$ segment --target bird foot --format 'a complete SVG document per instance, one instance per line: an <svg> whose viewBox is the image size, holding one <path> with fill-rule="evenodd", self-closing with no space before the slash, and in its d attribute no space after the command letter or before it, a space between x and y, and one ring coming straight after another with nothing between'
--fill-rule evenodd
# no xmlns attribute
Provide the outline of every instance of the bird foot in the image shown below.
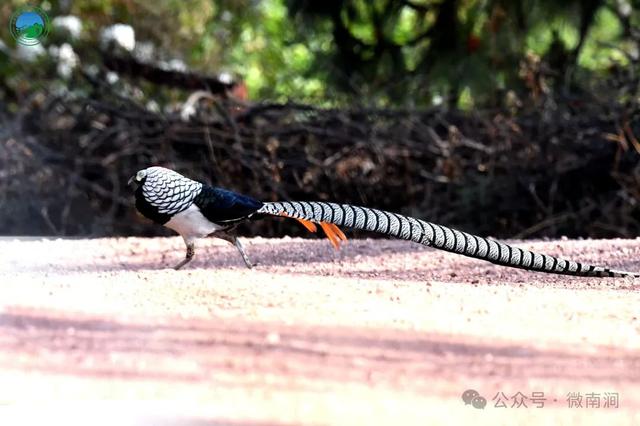
<svg viewBox="0 0 640 426"><path fill-rule="evenodd" d="M187 250L185 258L180 262L172 269L176 270L176 271L180 269L192 260L195 254L195 250L194 243L187 243Z"/></svg>
<svg viewBox="0 0 640 426"><path fill-rule="evenodd" d="M225 233L221 233L216 235L217 237L229 242L235 246L239 252L247 268L251 269L257 264L252 264L252 263L247 255L243 246L239 240L235 235L230 235Z"/></svg>

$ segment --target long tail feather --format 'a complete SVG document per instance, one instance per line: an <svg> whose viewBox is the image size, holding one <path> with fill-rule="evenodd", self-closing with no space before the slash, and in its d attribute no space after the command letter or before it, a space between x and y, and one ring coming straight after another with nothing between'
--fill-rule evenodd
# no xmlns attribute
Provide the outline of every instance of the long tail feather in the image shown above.
<svg viewBox="0 0 640 426"><path fill-rule="evenodd" d="M347 239L337 226L348 227L376 232L419 243L425 245L506 266L541 272L591 277L640 277L640 273L622 271L596 266L583 264L525 250L492 240L480 237L433 223L380 210L344 204L321 202L271 202L263 204L258 213L280 216L286 216L320 224L335 248L341 240Z"/></svg>

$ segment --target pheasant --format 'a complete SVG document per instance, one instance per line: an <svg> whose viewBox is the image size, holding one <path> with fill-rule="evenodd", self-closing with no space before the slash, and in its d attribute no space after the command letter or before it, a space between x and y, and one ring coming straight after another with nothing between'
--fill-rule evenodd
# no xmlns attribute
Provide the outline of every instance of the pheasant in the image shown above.
<svg viewBox="0 0 640 426"><path fill-rule="evenodd" d="M540 272L588 277L640 277L640 273L620 271L598 266L588 265L533 252L430 222L385 211L355 205L316 201L296 201L264 202L224 189L210 186L188 178L170 169L155 166L138 171L128 182L137 186L135 191L136 207L141 214L155 222L173 230L183 237L186 247L186 257L174 267L180 269L194 258L196 239L212 235L229 242L237 248L247 267L253 266L239 240L230 232L240 223L269 216L279 216L295 219L311 232L316 232L318 224L336 250L347 238L338 226L376 232L447 251L487 261L499 265Z"/></svg>

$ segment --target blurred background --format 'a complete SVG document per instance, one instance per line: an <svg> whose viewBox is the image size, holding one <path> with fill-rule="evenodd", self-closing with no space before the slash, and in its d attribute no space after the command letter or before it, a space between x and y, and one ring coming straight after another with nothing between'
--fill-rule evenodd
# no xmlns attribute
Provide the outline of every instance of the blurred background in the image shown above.
<svg viewBox="0 0 640 426"><path fill-rule="evenodd" d="M576 237L634 237L640 234L640 24L640 0L551 1L461 0L222 0L105 0L28 2L11 0L0 5L0 234L73 236L164 235L169 232L137 216L127 179L142 167L164 165L191 177L266 200L326 200L352 203L395 211L485 235L505 238ZM244 225L241 234L270 236L305 234L294 221L273 220ZM35 5L46 20L21 36L19 15ZM31 46L24 37L38 38Z"/></svg>

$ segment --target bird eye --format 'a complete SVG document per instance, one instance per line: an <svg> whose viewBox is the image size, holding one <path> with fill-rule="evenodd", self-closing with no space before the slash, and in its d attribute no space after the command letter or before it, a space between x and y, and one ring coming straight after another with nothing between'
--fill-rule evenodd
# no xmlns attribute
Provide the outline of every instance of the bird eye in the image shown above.
<svg viewBox="0 0 640 426"><path fill-rule="evenodd" d="M145 171L143 170L141 170L137 172L136 177L136 181L140 182L141 181L143 180L146 175Z"/></svg>

